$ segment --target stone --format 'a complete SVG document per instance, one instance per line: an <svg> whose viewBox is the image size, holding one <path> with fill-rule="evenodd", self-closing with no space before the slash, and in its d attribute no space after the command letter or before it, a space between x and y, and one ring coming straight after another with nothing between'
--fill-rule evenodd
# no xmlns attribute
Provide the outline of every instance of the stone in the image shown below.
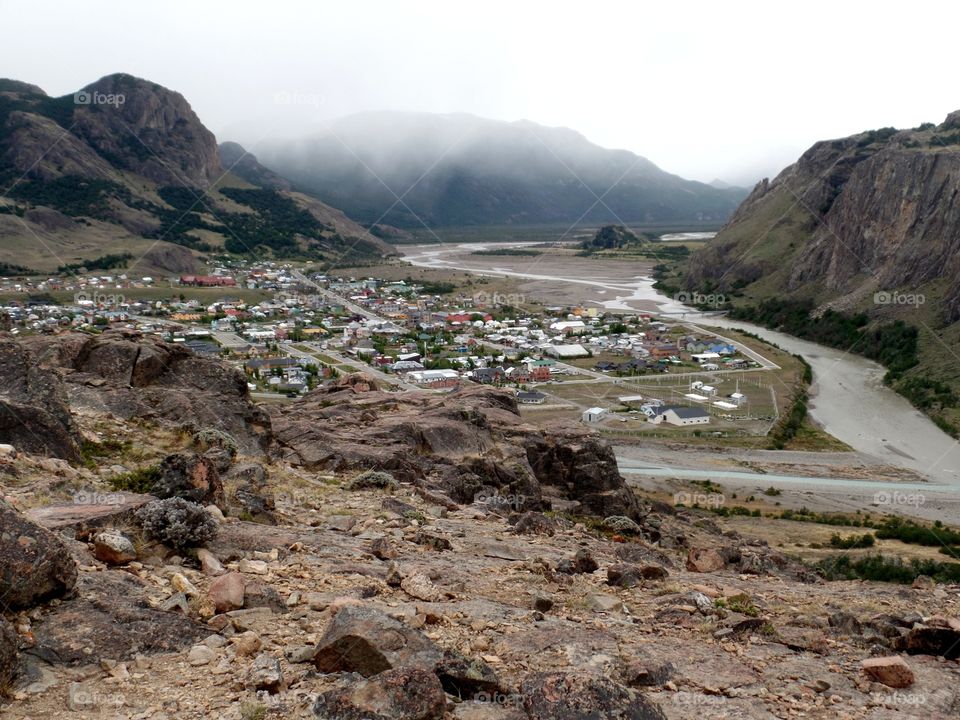
<svg viewBox="0 0 960 720"><path fill-rule="evenodd" d="M624 588L630 588L641 584L643 578L639 567L631 564L614 564L607 567L607 584L613 586Z"/></svg>
<svg viewBox="0 0 960 720"><path fill-rule="evenodd" d="M513 528L514 534L526 534L552 536L556 533L557 522L540 512L528 511L519 517Z"/></svg>
<svg viewBox="0 0 960 720"><path fill-rule="evenodd" d="M960 625L943 627L927 625L915 625L901 638L894 643L894 649L913 655L919 654L944 657L949 660L955 660L960 658Z"/></svg>
<svg viewBox="0 0 960 720"><path fill-rule="evenodd" d="M628 517L622 516L611 516L604 519L602 524L604 528L612 532L623 535L638 535L643 531L640 525Z"/></svg>
<svg viewBox="0 0 960 720"><path fill-rule="evenodd" d="M199 592L195 586L181 573L174 573L171 579L171 586L178 592L180 592L189 597L195 597L199 595Z"/></svg>
<svg viewBox="0 0 960 720"><path fill-rule="evenodd" d="M590 593L585 597L585 601L588 608L596 612L622 612L624 609L623 603L616 597L600 593Z"/></svg>
<svg viewBox="0 0 960 720"><path fill-rule="evenodd" d="M193 645L188 654L187 661L192 666L201 666L206 665L213 661L216 657L216 651L205 644Z"/></svg>
<svg viewBox="0 0 960 720"><path fill-rule="evenodd" d="M284 679L280 662L269 654L263 653L256 657L246 676L245 687L255 691L265 691L270 694L276 694L284 688Z"/></svg>
<svg viewBox="0 0 960 720"><path fill-rule="evenodd" d="M691 548L687 555L686 566L687 570L694 572L703 573L713 572L724 568L726 564L724 557L716 550L712 548Z"/></svg>
<svg viewBox="0 0 960 720"><path fill-rule="evenodd" d="M425 635L373 608L361 605L343 607L330 622L316 645L313 661L319 672L356 672L368 677L387 670L403 666L434 667L441 658L442 653Z"/></svg>
<svg viewBox="0 0 960 720"><path fill-rule="evenodd" d="M438 602L446 599L445 595L425 574L417 572L408 576L401 581L400 586L407 594L414 598L428 602Z"/></svg>
<svg viewBox="0 0 960 720"><path fill-rule="evenodd" d="M399 668L382 672L368 679L358 678L348 678L344 685L321 694L313 706L313 716L327 720L442 720L446 710L446 696L438 678L430 671L420 668Z"/></svg>
<svg viewBox="0 0 960 720"><path fill-rule="evenodd" d="M103 562L113 565L123 565L137 559L137 552L131 540L118 530L111 529L102 531L94 535L92 539L94 547L94 557Z"/></svg>
<svg viewBox="0 0 960 720"><path fill-rule="evenodd" d="M913 589L932 590L936 588L936 581L930 577L925 575L918 575L911 584Z"/></svg>
<svg viewBox="0 0 960 720"><path fill-rule="evenodd" d="M381 560L390 560L399 557L399 552L389 538L383 537L372 539L370 546L370 552L377 558Z"/></svg>
<svg viewBox="0 0 960 720"><path fill-rule="evenodd" d="M573 559L564 560L557 564L557 571L566 574L587 574L592 573L598 569L599 565L588 549L580 548L576 553Z"/></svg>
<svg viewBox="0 0 960 720"><path fill-rule="evenodd" d="M160 475L153 488L153 494L161 498L180 497L204 505L213 504L222 508L225 502L223 486L214 462L208 457L195 453L186 452L168 455L160 462Z"/></svg>
<svg viewBox="0 0 960 720"><path fill-rule="evenodd" d="M49 599L66 595L72 591L77 581L77 566L71 554L61 540L51 532L31 522L4 501L0 500L0 609L16 610L30 608Z"/></svg>
<svg viewBox="0 0 960 720"><path fill-rule="evenodd" d="M266 561L260 560L252 560L244 558L239 561L238 570L242 573L247 573L251 574L264 575L269 572L269 567Z"/></svg>
<svg viewBox="0 0 960 720"><path fill-rule="evenodd" d="M621 674L626 685L630 687L649 687L662 686L672 678L675 672L674 666L668 662L657 662L650 660L633 660L625 665Z"/></svg>
<svg viewBox="0 0 960 720"><path fill-rule="evenodd" d="M534 595L532 605L535 610L542 613L546 613L552 609L554 605L554 601L553 598L544 594L538 593Z"/></svg>
<svg viewBox="0 0 960 720"><path fill-rule="evenodd" d="M208 595L218 613L244 608L245 590L245 577L239 573L229 573L218 577L210 584Z"/></svg>
<svg viewBox="0 0 960 720"><path fill-rule="evenodd" d="M233 646L238 657L252 656L262 648L262 641L260 637L256 632L248 630L232 637L230 641Z"/></svg>
<svg viewBox="0 0 960 720"><path fill-rule="evenodd" d="M205 548L199 548L197 551L197 558L201 564L201 570L205 575L212 576L218 576L226 572L223 566L213 553Z"/></svg>
<svg viewBox="0 0 960 720"><path fill-rule="evenodd" d="M251 608L268 608L277 613L282 613L287 612L287 605L276 590L271 586L267 584L258 582L246 582L244 589L244 594L243 607L248 609Z"/></svg>
<svg viewBox="0 0 960 720"><path fill-rule="evenodd" d="M298 646L289 647L284 650L284 655L288 662L292 664L299 664L312 662L315 649L313 645L296 645Z"/></svg>
<svg viewBox="0 0 960 720"><path fill-rule="evenodd" d="M906 688L913 684L915 680L913 671L902 657L898 656L886 656L888 657L869 658L862 661L862 667L867 676L876 681L893 688Z"/></svg>
<svg viewBox="0 0 960 720"><path fill-rule="evenodd" d="M587 718L594 720L665 720L666 716L655 703L641 694L622 686L603 676L587 672L539 672L528 675L522 683L520 692L523 706L530 720L580 720Z"/></svg>
<svg viewBox="0 0 960 720"><path fill-rule="evenodd" d="M16 674L16 661L18 645L17 634L13 625L0 616L0 688L10 686Z"/></svg>

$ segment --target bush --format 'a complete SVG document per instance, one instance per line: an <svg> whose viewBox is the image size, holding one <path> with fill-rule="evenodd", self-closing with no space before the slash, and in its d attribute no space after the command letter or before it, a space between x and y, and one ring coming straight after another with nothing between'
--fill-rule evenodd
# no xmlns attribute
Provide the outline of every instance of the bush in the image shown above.
<svg viewBox="0 0 960 720"><path fill-rule="evenodd" d="M217 530L216 523L207 511L199 504L179 498L170 498L152 502L142 507L136 513L136 518L150 537L178 550L200 545L215 537Z"/></svg>
<svg viewBox="0 0 960 720"><path fill-rule="evenodd" d="M145 494L152 494L161 474L159 465L154 465L137 469L125 473L121 473L108 478L108 482L114 490Z"/></svg>
<svg viewBox="0 0 960 720"><path fill-rule="evenodd" d="M194 433L192 437L192 445L202 451L214 448L220 449L228 453L230 457L235 457L238 452L238 445L232 436L225 432L214 428L204 428Z"/></svg>
<svg viewBox="0 0 960 720"><path fill-rule="evenodd" d="M347 487L351 490L380 489L390 489L395 488L397 484L394 478L391 474L380 471L368 470L363 472L352 480Z"/></svg>
<svg viewBox="0 0 960 720"><path fill-rule="evenodd" d="M873 534L867 533L860 535L851 535L847 537L843 537L838 533L831 535L830 545L833 547L843 549L866 548L871 547L875 544L875 538Z"/></svg>
<svg viewBox="0 0 960 720"><path fill-rule="evenodd" d="M892 558L881 555L870 555L860 558L852 558L848 555L841 555L837 557L824 559L815 565L827 580L844 580L859 579L906 584L911 584L919 575L926 575L941 583L953 583L960 582L960 563L942 563L927 559L913 559L908 563L896 558Z"/></svg>

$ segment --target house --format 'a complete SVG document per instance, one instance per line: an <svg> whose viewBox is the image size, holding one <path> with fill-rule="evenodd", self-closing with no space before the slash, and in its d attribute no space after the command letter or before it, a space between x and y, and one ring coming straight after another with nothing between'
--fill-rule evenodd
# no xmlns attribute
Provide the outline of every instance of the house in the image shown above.
<svg viewBox="0 0 960 720"><path fill-rule="evenodd" d="M472 378L475 382L482 384L496 384L504 382L506 378L505 371L501 368L497 367L495 368L479 368L473 371Z"/></svg>
<svg viewBox="0 0 960 720"><path fill-rule="evenodd" d="M607 413L605 409L598 407L593 407L586 410L582 414L582 421L586 423L593 423L601 421L606 417Z"/></svg>
<svg viewBox="0 0 960 720"><path fill-rule="evenodd" d="M411 371L405 374L406 381L423 387L434 388L449 388L456 387L459 383L460 377L457 371L449 369Z"/></svg>
<svg viewBox="0 0 960 720"><path fill-rule="evenodd" d="M694 361L702 365L711 361L720 360L720 355L715 352L704 352L702 353L696 353L691 356Z"/></svg>
<svg viewBox="0 0 960 720"><path fill-rule="evenodd" d="M574 321L561 321L552 323L549 327L551 330L568 335L575 334L581 334L586 330L586 326L584 322L580 320Z"/></svg>
<svg viewBox="0 0 960 720"><path fill-rule="evenodd" d="M521 404L543 404L547 397L545 394L538 391L519 391L517 394L517 401Z"/></svg>
<svg viewBox="0 0 960 720"><path fill-rule="evenodd" d="M678 426L683 426L708 424L710 420L710 416L708 412L700 408L681 406L665 405L655 409L655 414L649 418L649 421L655 424L659 424L664 422Z"/></svg>

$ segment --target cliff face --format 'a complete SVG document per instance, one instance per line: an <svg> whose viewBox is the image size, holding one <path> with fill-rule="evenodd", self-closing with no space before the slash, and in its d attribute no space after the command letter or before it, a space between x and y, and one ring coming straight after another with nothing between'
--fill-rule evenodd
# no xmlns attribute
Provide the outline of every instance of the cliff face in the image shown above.
<svg viewBox="0 0 960 720"><path fill-rule="evenodd" d="M928 294L939 301L938 314L945 324L960 319L960 162L960 113L955 113L939 126L928 125L907 131L877 130L844 139L818 143L772 181L761 181L709 246L693 257L687 277L688 288L702 287L705 282L724 290L747 287L758 281L791 293L815 292L817 300L825 301L864 296L877 290L923 293L933 283L947 290Z"/></svg>

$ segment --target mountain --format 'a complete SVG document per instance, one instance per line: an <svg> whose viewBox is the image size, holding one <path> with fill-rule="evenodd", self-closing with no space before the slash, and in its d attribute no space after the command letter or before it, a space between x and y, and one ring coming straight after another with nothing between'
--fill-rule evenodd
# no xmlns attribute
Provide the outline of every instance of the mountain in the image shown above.
<svg viewBox="0 0 960 720"><path fill-rule="evenodd" d="M928 123L912 130L878 129L841 139L818 142L774 179L760 181L714 240L691 257L683 282L688 290L727 293L736 308L733 313L876 358L892 370L887 380L953 433L960 418L960 363L953 349L960 343L960 146L960 110L938 125Z"/></svg>
<svg viewBox="0 0 960 720"><path fill-rule="evenodd" d="M528 121L503 122L462 114L378 112L350 116L337 121L326 131L299 141L268 143L260 152L263 163L299 186L364 223L384 222L399 227L556 223L665 222L718 222L726 220L747 191L740 189L718 189L664 172L650 161L627 151L603 149L570 129L545 127Z"/></svg>
<svg viewBox="0 0 960 720"><path fill-rule="evenodd" d="M71 96L49 97L39 87L12 80L0 80L0 258L0 266L10 272L51 272L64 265L79 265L104 256L131 253L137 273L192 271L198 256L213 253L250 253L270 257L306 256L334 261L345 256L390 254L392 249L336 210L315 199L289 190L290 184L259 165L235 143L219 147L213 134L203 125L183 96L157 84L125 74L114 74L87 86Z"/></svg>

